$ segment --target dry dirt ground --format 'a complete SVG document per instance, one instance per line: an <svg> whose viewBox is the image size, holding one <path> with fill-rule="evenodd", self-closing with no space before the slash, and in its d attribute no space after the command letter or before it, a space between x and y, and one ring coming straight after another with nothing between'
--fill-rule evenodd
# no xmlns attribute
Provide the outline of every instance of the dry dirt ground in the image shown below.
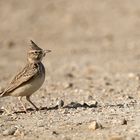
<svg viewBox="0 0 140 140"><path fill-rule="evenodd" d="M24 100L28 109L29 113L25 114L20 106L17 98L11 97L0 98L0 140L16 140L20 139L27 140L112 140L140 140L140 49L140 1L138 0L66 0L26 0L22 1L16 0L0 0L0 85L1 89L5 87L11 79L26 63L26 51L29 45L29 40L33 39L40 47L44 48L51 49L52 53L47 55L43 62L46 68L46 80L43 86L32 97L33 102L42 110L37 112ZM95 130L89 128L90 124L95 121L103 126ZM62 100L64 101L64 107L59 107L55 106ZM89 106L97 100L98 105Z"/></svg>

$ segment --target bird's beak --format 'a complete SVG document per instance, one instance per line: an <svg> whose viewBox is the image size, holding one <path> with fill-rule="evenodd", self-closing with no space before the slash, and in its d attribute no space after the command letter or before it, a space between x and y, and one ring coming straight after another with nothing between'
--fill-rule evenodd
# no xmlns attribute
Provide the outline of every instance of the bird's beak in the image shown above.
<svg viewBox="0 0 140 140"><path fill-rule="evenodd" d="M42 56L45 56L47 52L48 53L52 51L50 50L44 50L43 54L45 54Z"/></svg>
<svg viewBox="0 0 140 140"><path fill-rule="evenodd" d="M44 53L48 53L52 51L50 50L44 50Z"/></svg>

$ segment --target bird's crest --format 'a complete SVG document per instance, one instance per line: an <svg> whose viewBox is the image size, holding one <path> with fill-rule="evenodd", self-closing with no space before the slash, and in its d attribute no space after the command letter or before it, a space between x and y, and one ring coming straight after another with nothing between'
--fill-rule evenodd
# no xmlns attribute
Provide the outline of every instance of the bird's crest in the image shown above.
<svg viewBox="0 0 140 140"><path fill-rule="evenodd" d="M31 40L30 50L43 50L36 45L38 44L35 44L31 39L30 42Z"/></svg>

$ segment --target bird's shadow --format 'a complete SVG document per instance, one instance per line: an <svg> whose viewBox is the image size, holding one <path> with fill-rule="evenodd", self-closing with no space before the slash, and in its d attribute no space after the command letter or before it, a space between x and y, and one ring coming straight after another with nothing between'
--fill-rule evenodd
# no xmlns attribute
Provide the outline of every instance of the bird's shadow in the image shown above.
<svg viewBox="0 0 140 140"><path fill-rule="evenodd" d="M83 104L76 102L72 102L64 106L61 106L57 105L50 107L48 107L44 106L46 107L42 107L38 110L40 111L47 110L47 111L52 110L57 110L61 108L62 109L67 109L65 108L70 109L74 108L72 109L82 108L96 108L97 106L97 104L88 105L87 103L83 103ZM27 112L23 111L24 110L20 111L15 111L14 114L17 114L31 112L35 112L36 110L32 108L27 108Z"/></svg>
<svg viewBox="0 0 140 140"><path fill-rule="evenodd" d="M57 110L61 108L62 109L70 109L85 108L90 108L105 107L117 107L122 108L125 106L122 104L111 105L109 104L110 105L101 106L97 104L90 104L90 105L86 103L81 104L81 103L76 102L72 102L64 106L61 106L57 105L50 107L46 107L46 106L44 107L40 107L38 111L43 111L44 109L44 111L47 110L45 111L53 110ZM31 113L35 112L38 110L36 110L32 108L27 108L27 112L24 111L25 110L15 111L14 110L13 114L17 114L28 113L28 112ZM6 111L1 109L0 112L0 114L2 114Z"/></svg>
<svg viewBox="0 0 140 140"><path fill-rule="evenodd" d="M67 109L65 108L70 109L74 108L72 109L82 108L96 108L97 106L97 104L89 105L86 103L81 104L81 103L76 102L72 102L64 106L61 106L57 105L47 108L49 107L44 106L46 107L40 107L38 111L41 111L46 110L46 111L53 110L57 110L61 108L62 109ZM27 112L23 111L25 110L14 111L13 114L20 114L30 112L34 112L38 110L36 110L32 108L27 108ZM3 114L5 111L6 110L0 110L0 114Z"/></svg>

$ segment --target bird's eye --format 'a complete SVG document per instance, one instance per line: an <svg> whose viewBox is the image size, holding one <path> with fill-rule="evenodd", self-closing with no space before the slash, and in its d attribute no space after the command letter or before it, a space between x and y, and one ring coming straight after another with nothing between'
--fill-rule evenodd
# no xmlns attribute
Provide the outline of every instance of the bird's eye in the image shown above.
<svg viewBox="0 0 140 140"><path fill-rule="evenodd" d="M38 52L36 51L33 53L38 54Z"/></svg>

